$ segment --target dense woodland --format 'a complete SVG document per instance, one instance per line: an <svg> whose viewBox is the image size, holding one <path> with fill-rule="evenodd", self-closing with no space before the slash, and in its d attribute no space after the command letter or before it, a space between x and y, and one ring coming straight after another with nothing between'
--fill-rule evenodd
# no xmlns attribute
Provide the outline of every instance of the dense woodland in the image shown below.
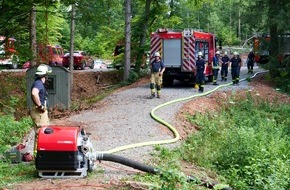
<svg viewBox="0 0 290 190"><path fill-rule="evenodd" d="M69 53L71 34L70 29L72 19L75 24L73 43L75 50L85 50L93 56L105 59L113 59L114 47L118 44L125 44L125 27L126 15L130 24L130 44L132 50L130 54L137 57L137 73L143 53L149 50L150 41L149 38L150 33L161 27L176 29L193 28L200 29L206 32L210 32L215 34L218 40L219 46L228 45L251 45L251 39L254 35L271 34L270 53L274 58L279 54L278 39L278 35L290 32L290 4L288 0L214 0L142 0L61 0L29 0L25 1L17 0L0 0L0 34L4 36L14 36L17 40L17 48L21 62L31 60L34 56L33 51L35 43L46 44L61 45ZM279 72L272 68L272 76L282 75ZM75 9L75 14L72 14L72 4ZM289 68L286 73L289 77ZM130 11L125 8L130 6Z"/></svg>

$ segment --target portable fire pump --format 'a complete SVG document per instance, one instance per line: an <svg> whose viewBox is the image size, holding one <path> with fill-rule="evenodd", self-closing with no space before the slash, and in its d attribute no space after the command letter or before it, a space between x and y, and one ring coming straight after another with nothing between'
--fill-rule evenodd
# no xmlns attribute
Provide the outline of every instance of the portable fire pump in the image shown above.
<svg viewBox="0 0 290 190"><path fill-rule="evenodd" d="M94 166L96 159L96 155L93 149L93 146L84 130L79 127L48 126L44 126L39 130L37 142L37 152L35 160L36 168L38 171L40 177L48 178L54 177L58 177L62 178L69 177L82 177L87 176L87 172L92 170Z"/></svg>
<svg viewBox="0 0 290 190"><path fill-rule="evenodd" d="M116 155L112 154L100 153L96 153L91 142L90 143L89 137L81 127L75 126L61 126L54 125L50 126L45 126L41 127L38 134L37 143L37 152L35 160L36 168L40 177L45 178L79 178L87 176L89 172L93 170L96 162L101 160L115 162L146 172L156 174L154 173L158 173L158 170L154 168L132 160Z"/></svg>
<svg viewBox="0 0 290 190"><path fill-rule="evenodd" d="M98 153L94 151L93 144L90 142L89 137L81 127L77 126L64 126L52 125L50 126L44 126L39 129L37 140L37 151L35 160L36 168L40 177L45 178L82 178L87 176L89 171L93 171L96 161L109 161L122 164L147 173L163 175L161 171L158 169L124 157L113 154L105 153ZM212 188L218 183L201 180L201 184L209 188ZM187 176L187 182L196 182L197 178L193 176ZM231 188L224 188L224 190L231 190Z"/></svg>
<svg viewBox="0 0 290 190"><path fill-rule="evenodd" d="M212 79L212 68L211 64L214 56L216 44L215 38L214 34L202 32L197 30L191 29L184 29L183 31L177 30L172 30L165 28L160 28L155 32L151 33L151 51L150 62L154 61L154 53L158 51L161 55L166 69L163 75L163 82L169 86L173 84L174 79L185 81L193 82L195 79L195 75L196 69L195 65L198 52L202 52L204 56L205 61L208 63L205 70L205 75L210 82Z"/></svg>

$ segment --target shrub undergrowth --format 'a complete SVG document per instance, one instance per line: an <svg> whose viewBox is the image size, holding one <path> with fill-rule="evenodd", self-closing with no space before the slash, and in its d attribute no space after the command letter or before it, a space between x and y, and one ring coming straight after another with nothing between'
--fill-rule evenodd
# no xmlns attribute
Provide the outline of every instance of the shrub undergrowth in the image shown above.
<svg viewBox="0 0 290 190"><path fill-rule="evenodd" d="M289 189L290 185L290 154L289 150L290 144L289 133L290 119L289 121L290 105L275 103L270 103L261 99L256 101L249 94L245 100L236 100L231 104L227 104L217 113L213 113L209 112L203 115L201 114L189 117L190 121L200 127L199 133L189 137L183 145L181 149L181 155L188 161L197 163L198 165L216 170L221 175L225 177L232 187L236 189Z"/></svg>

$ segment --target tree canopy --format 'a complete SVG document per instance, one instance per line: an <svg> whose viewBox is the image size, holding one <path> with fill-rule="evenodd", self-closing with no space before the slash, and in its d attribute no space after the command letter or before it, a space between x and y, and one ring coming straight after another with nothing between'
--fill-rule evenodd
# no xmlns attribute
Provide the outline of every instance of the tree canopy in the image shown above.
<svg viewBox="0 0 290 190"><path fill-rule="evenodd" d="M168 1L162 0L134 0L131 4L131 34L131 44L134 46L132 54L140 55L149 49L149 35L158 28L165 27L175 29L194 28L209 32L214 33L222 44L231 45L241 45L252 36L257 34L270 33L272 37L270 50L275 54L278 49L276 41L278 35L290 32L289 26L290 18L290 3L286 0L218 0L214 1L208 0L172 0ZM62 0L31 0L25 1L15 0L11 1L5 0L0 0L0 34L4 36L14 36L17 40L17 48L23 58L21 60L27 59L29 50L29 31L30 29L29 14L34 4L36 8L36 38L38 43L51 44L59 44L67 51L69 50L70 38L70 5L75 2L76 6L75 49L85 50L95 57L113 59L113 55L114 47L119 43L124 42L125 36L125 11L124 4L126 0Z"/></svg>

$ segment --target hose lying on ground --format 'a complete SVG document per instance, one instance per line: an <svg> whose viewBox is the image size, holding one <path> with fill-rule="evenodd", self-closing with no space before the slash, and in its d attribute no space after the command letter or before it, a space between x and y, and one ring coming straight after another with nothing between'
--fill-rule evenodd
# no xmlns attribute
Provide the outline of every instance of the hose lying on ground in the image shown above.
<svg viewBox="0 0 290 190"><path fill-rule="evenodd" d="M179 102L188 100L193 98L207 95L215 91L220 88L228 86L229 86L233 83L228 83L226 84L220 85L212 90L203 93L197 94L187 97L173 100L160 105L152 109L151 113L150 113L152 118L162 124L168 127L173 133L175 137L176 138L165 140L153 141L134 144L127 145L115 148L99 154L97 156L97 160L101 161L102 160L106 161L110 161L122 164L133 168L142 171L153 174L157 174L161 175L160 170L143 164L123 157L117 155L109 154L133 148L151 145L162 144L166 144L175 142L179 140L180 136L178 132L172 125L155 115L155 111L156 111L161 108L171 104ZM214 186L219 185L216 183L203 180L202 185L208 188L214 188ZM193 176L187 176L187 180L188 182L197 181L197 178ZM267 71L263 71L261 72L257 72L252 76L248 78L252 78L251 79L255 77L259 74L269 72ZM222 189L224 190L231 190L230 186L225 188ZM240 82L244 81L247 79L245 78L246 79L241 79Z"/></svg>
<svg viewBox="0 0 290 190"><path fill-rule="evenodd" d="M105 161L109 161L117 163L131 167L138 170L152 174L157 174L162 176L162 172L160 172L160 170L151 166L129 159L121 156L112 154L108 154L104 153L105 154L97 154L96 159L97 161L101 161L101 160ZM211 189L214 188L215 185L219 185L218 184L214 182L210 182L205 180L202 180L202 183L199 185L202 185L206 187ZM199 181L198 178L197 178L193 176L187 176L187 182L194 182ZM230 186L225 188L221 189L223 190L231 190Z"/></svg>

